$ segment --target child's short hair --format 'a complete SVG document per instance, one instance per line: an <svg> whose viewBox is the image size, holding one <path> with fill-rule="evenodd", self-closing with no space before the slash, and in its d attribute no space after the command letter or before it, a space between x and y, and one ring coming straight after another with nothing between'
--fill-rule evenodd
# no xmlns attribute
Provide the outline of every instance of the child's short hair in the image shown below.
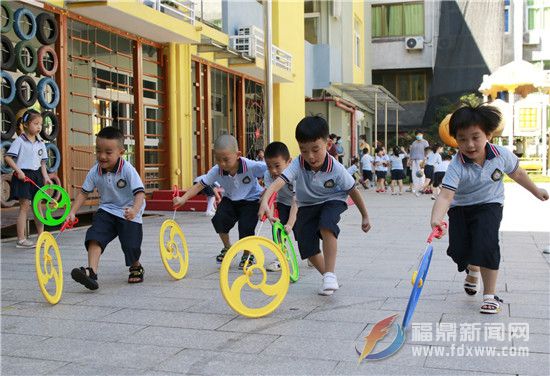
<svg viewBox="0 0 550 376"><path fill-rule="evenodd" d="M431 150L435 153L437 153L437 151L441 146L442 145L435 143L437 144L432 145Z"/></svg>
<svg viewBox="0 0 550 376"><path fill-rule="evenodd" d="M300 143L313 142L319 139L326 140L329 136L329 129L328 124L325 119L319 116L307 116L298 123L295 133L296 140Z"/></svg>
<svg viewBox="0 0 550 376"><path fill-rule="evenodd" d="M362 151L364 154L368 154L368 149L367 148L363 148Z"/></svg>
<svg viewBox="0 0 550 376"><path fill-rule="evenodd" d="M442 158L442 160L452 160L453 155L449 153L443 153Z"/></svg>
<svg viewBox="0 0 550 376"><path fill-rule="evenodd" d="M425 147L424 150L425 152L433 150L432 149L432 148L428 146L429 147Z"/></svg>
<svg viewBox="0 0 550 376"><path fill-rule="evenodd" d="M456 138L458 130L465 129L474 126L479 126L487 136L495 131L500 123L502 118L500 111L496 107L485 105L478 105L466 104L454 112L450 118L449 129L450 135Z"/></svg>
<svg viewBox="0 0 550 376"><path fill-rule="evenodd" d="M116 128L112 126L109 126L102 129L97 133L96 137L111 140L117 140L121 148L124 148L124 136L120 129Z"/></svg>
<svg viewBox="0 0 550 376"><path fill-rule="evenodd" d="M350 164L353 165L359 162L359 159L356 157L352 157L350 161Z"/></svg>
<svg viewBox="0 0 550 376"><path fill-rule="evenodd" d="M19 127L19 134L23 132L24 130L28 128L29 124L35 119L39 117L42 117L41 113L33 109L27 109L23 114L19 120L18 129Z"/></svg>
<svg viewBox="0 0 550 376"><path fill-rule="evenodd" d="M277 141L270 143L266 148L264 154L265 159L271 158L282 157L287 162L290 158L290 154L289 150L285 144L281 142Z"/></svg>
<svg viewBox="0 0 550 376"><path fill-rule="evenodd" d="M423 134L422 130L418 129L416 130L415 131L415 135Z"/></svg>
<svg viewBox="0 0 550 376"><path fill-rule="evenodd" d="M238 145L237 141L235 137L229 134L225 134L220 136L215 140L214 145L214 150L227 150L237 152L238 150Z"/></svg>
<svg viewBox="0 0 550 376"><path fill-rule="evenodd" d="M384 150L384 148L382 147L378 147L375 149L375 153L378 154L379 152Z"/></svg>
<svg viewBox="0 0 550 376"><path fill-rule="evenodd" d="M399 147L398 146L394 146L393 148L393 152L394 156L399 156L401 153L401 151Z"/></svg>

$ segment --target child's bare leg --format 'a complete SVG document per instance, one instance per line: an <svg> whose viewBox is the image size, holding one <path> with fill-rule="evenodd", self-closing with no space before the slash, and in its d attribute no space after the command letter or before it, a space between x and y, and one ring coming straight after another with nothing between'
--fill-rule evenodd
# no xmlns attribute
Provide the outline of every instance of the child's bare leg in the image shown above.
<svg viewBox="0 0 550 376"><path fill-rule="evenodd" d="M33 210L33 212L34 220L36 229L39 237L44 230L44 224L39 220L34 212Z"/></svg>
<svg viewBox="0 0 550 376"><path fill-rule="evenodd" d="M30 201L26 199L21 199L19 200L20 206L20 208L17 220L17 234L18 240L25 240L26 238L25 230L26 230L27 213L30 207Z"/></svg>
<svg viewBox="0 0 550 376"><path fill-rule="evenodd" d="M481 267L480 269L484 287L484 295L494 295L496 290L496 283L498 275L498 270L486 269L488 268Z"/></svg>
<svg viewBox="0 0 550 376"><path fill-rule="evenodd" d="M395 180L391 180L391 192L394 193L396 183Z"/></svg>
<svg viewBox="0 0 550 376"><path fill-rule="evenodd" d="M101 247L100 245L97 241L91 240L88 243L88 264L97 275L98 271L99 261L101 254Z"/></svg>
<svg viewBox="0 0 550 376"><path fill-rule="evenodd" d="M325 268L324 272L329 272L334 273L335 267L337 248L337 240L332 231L328 229L322 228L320 230L322 236L323 242L323 248L324 262Z"/></svg>
<svg viewBox="0 0 550 376"><path fill-rule="evenodd" d="M400 193L402 193L403 189L403 182L402 180L398 180L399 192Z"/></svg>
<svg viewBox="0 0 550 376"><path fill-rule="evenodd" d="M319 272L322 276L324 274L325 270L325 261L322 253L319 253L315 255L308 258L308 259Z"/></svg>
<svg viewBox="0 0 550 376"><path fill-rule="evenodd" d="M229 235L228 233L219 233L219 236L224 246L224 248L230 248L231 246Z"/></svg>

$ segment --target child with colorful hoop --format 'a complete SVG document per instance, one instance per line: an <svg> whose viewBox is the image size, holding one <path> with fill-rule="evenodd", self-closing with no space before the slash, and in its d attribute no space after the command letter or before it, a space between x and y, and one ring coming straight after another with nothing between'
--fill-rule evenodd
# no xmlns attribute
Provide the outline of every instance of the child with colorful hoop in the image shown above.
<svg viewBox="0 0 550 376"><path fill-rule="evenodd" d="M17 221L17 239L16 248L35 248L35 243L26 238L25 230L26 228L27 214L38 188L32 184L25 182L25 177L31 178L40 188L46 184L53 184L48 175L46 165L48 158L45 144L37 137L42 129L43 119L40 113L32 109L28 109L23 115L21 119L22 132L19 137L14 140L4 158L5 162L14 170L14 174L11 180L10 187L10 200L15 199L19 200L20 209ZM41 223L33 212L35 225L39 236L44 230L44 225Z"/></svg>

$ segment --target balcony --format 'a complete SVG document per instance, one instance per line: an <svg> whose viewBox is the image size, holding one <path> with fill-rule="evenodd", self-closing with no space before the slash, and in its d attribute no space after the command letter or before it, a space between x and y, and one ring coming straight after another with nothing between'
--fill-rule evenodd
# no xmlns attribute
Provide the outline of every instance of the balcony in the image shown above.
<svg viewBox="0 0 550 376"><path fill-rule="evenodd" d="M195 24L194 4L189 1L134 0L126 1L109 0L103 1L73 0L66 3L70 11L85 17L123 30L132 34L137 34L144 38L161 43L174 43L191 44L200 43L201 35Z"/></svg>
<svg viewBox="0 0 550 376"><path fill-rule="evenodd" d="M230 66L234 69L260 79L264 80L264 44L263 33L259 28L241 28L240 35L230 36L230 46L238 52L254 60L248 63L238 60L229 59ZM273 79L275 83L292 82L292 55L276 46L272 44L272 53ZM248 30L252 30L252 32L247 33Z"/></svg>

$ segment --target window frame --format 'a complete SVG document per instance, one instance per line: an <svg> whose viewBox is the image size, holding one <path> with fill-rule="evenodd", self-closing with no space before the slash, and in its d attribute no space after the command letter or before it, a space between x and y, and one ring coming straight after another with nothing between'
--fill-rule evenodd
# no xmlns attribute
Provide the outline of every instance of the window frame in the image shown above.
<svg viewBox="0 0 550 376"><path fill-rule="evenodd" d="M413 36L424 36L426 31L425 16L426 12L425 5L425 1L413 1L409 2L400 2L377 4L373 4L371 8L380 7L384 7L388 8L394 6L401 6L401 17L402 21L401 30L402 30L401 35L389 35L388 26L385 24L384 19L380 20L382 27L382 35L372 35L372 39L401 38L405 38ZM404 6L418 4L422 5L422 32L414 34L406 34L404 11ZM388 14L387 10L386 12L382 12L382 14ZM370 13L374 16L374 10ZM371 18L371 24L375 24L374 23Z"/></svg>

